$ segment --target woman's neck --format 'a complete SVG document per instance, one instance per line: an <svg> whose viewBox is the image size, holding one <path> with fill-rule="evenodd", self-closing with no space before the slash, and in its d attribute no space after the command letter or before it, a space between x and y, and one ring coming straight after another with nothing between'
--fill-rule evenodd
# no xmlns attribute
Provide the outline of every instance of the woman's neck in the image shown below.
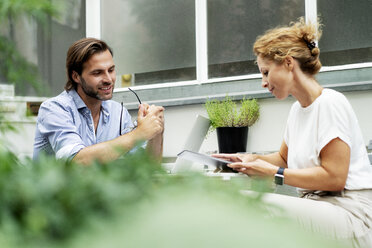
<svg viewBox="0 0 372 248"><path fill-rule="evenodd" d="M298 100L302 107L307 107L311 105L315 100L315 99L321 95L323 88L315 79L315 78L308 76L302 72L295 77L295 86L292 95Z"/></svg>

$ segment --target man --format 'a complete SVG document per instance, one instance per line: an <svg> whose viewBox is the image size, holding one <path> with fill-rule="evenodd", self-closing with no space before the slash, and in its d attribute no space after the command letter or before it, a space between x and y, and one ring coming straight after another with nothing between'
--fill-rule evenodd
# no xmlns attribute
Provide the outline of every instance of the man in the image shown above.
<svg viewBox="0 0 372 248"><path fill-rule="evenodd" d="M162 155L164 122L163 107L145 104L139 106L137 122L138 126L134 128L128 111L120 104L111 100L116 79L115 68L112 49L104 42L93 38L85 38L76 42L69 48L66 59L67 79L64 92L57 96L42 103L39 110L37 121L33 158L37 160L41 153L53 155L57 158L66 158L82 164L89 164L95 160L102 162L113 161L132 149L141 141L147 141L146 149L156 158L160 160Z"/></svg>

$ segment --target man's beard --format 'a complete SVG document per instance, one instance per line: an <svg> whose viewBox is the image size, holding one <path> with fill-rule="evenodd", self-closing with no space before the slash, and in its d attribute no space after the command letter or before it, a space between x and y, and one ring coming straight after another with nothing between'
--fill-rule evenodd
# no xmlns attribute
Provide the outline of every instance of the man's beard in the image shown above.
<svg viewBox="0 0 372 248"><path fill-rule="evenodd" d="M112 93L110 98L104 98L101 96L100 96L98 91L94 90L94 88L88 85L82 76L80 76L81 86L83 91L86 95L95 99L105 101L103 100L108 100L112 98ZM110 83L109 85L111 85Z"/></svg>

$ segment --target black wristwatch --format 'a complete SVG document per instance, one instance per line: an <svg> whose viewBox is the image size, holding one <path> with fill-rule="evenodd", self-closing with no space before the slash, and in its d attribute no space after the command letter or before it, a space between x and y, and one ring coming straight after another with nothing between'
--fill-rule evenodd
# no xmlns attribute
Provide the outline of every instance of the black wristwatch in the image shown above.
<svg viewBox="0 0 372 248"><path fill-rule="evenodd" d="M275 175L275 181L274 179L275 184L279 185L283 185L284 183L284 169L286 168L279 167L279 168L276 174Z"/></svg>

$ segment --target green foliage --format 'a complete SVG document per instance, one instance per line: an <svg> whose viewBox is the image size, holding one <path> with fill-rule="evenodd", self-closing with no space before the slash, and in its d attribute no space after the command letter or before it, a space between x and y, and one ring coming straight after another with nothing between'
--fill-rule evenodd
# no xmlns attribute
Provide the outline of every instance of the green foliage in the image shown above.
<svg viewBox="0 0 372 248"><path fill-rule="evenodd" d="M256 99L244 99L240 101L241 105L239 110L237 104L227 95L223 101L215 100L207 100L205 104L206 109L211 123L212 128L223 127L240 127L251 126L258 120L259 116L259 105Z"/></svg>
<svg viewBox="0 0 372 248"><path fill-rule="evenodd" d="M17 18L21 15L25 15L34 17L39 21L46 21L48 15L57 15L58 12L54 4L49 0L2 0L0 3L0 22L4 22L11 14L13 18Z"/></svg>
<svg viewBox="0 0 372 248"><path fill-rule="evenodd" d="M37 66L27 61L17 50L14 41L16 20L22 16L35 19L38 23L46 25L47 21L50 16L58 16L57 6L51 0L0 0L0 22L3 26L8 25L8 35L0 35L0 57L2 58L0 61L0 75L9 83L20 85L18 88L23 89L25 84L30 84L39 94L46 93L40 84L40 79Z"/></svg>
<svg viewBox="0 0 372 248"><path fill-rule="evenodd" d="M17 131L15 127L14 126L11 122L7 120L2 112L0 112L0 134L10 131L15 132ZM0 142L1 144L1 140L0 138Z"/></svg>
<svg viewBox="0 0 372 248"><path fill-rule="evenodd" d="M324 239L315 234L309 234L287 219L269 217L266 206L261 200L262 195L258 193L251 196L242 196L239 190L247 188L247 177L240 180L223 181L219 178L207 178L200 175L190 174L176 177L168 176L163 177L164 185L156 191L151 201L143 201L136 205L136 208L129 209L131 218L124 214L118 215L117 219L110 223L110 228L100 222L92 225L92 229L88 230L70 243L69 247L75 248L82 247L96 248L101 247L157 247L166 248L177 247L181 248L194 247L214 248L223 247L261 247L266 248L273 247L284 248L340 247L332 241Z"/></svg>
<svg viewBox="0 0 372 248"><path fill-rule="evenodd" d="M229 181L224 181L217 177L206 177L200 174L167 175L158 164L154 163L144 150L139 150L134 154L129 154L124 158L108 164L94 164L88 167L46 157L41 158L37 163L30 160L20 162L12 152L0 151L0 247L14 248L19 247L143 247L247 247L285 247L339 247L332 242L321 238L314 234L310 235L286 219L268 218L267 205L261 201L261 192L247 196L241 195L241 190L251 188L251 181L247 178L236 178ZM258 188L268 190L260 182Z"/></svg>
<svg viewBox="0 0 372 248"><path fill-rule="evenodd" d="M19 88L25 89L25 84L30 84L39 94L43 94L43 89L40 84L40 79L37 66L27 61L17 50L13 42L4 36L0 36L0 57L3 58L0 62L0 73L8 82L22 86Z"/></svg>
<svg viewBox="0 0 372 248"><path fill-rule="evenodd" d="M5 117L4 113L0 111L0 152L5 151L7 151L6 148L5 148L8 143L8 140L5 139L4 136L7 132L11 132L15 133L18 132L18 131L14 125ZM1 164L1 159L0 162Z"/></svg>
<svg viewBox="0 0 372 248"><path fill-rule="evenodd" d="M96 164L89 167L79 166L60 160L55 160L49 157L43 157L38 162L28 161L21 165L12 153L6 152L0 154L0 233L4 233L13 238L15 242L23 242L32 240L45 241L61 241L69 237L93 216L97 218L109 218L122 206L129 205L144 197L152 187L154 183L151 176L157 171L161 171L159 166L154 165L145 154L128 155L125 159L106 165Z"/></svg>
<svg viewBox="0 0 372 248"><path fill-rule="evenodd" d="M270 220L264 212L257 204L249 205L247 203L237 202L235 198L216 194L208 195L206 190L192 192L184 189L177 192L182 194L169 193L162 198L158 198L150 205L144 204L135 210L137 216L131 220L120 217L111 229L104 229L99 227L82 238L75 240L71 246L72 248L87 247L93 248L108 247L128 247L145 248L149 247L170 248L176 247L181 248L197 247L210 248L240 247L279 248L304 248L323 247L332 248L339 247L334 242L322 239L318 236L301 231L293 224L284 219ZM103 238L97 239L91 239L96 235ZM125 223L131 227L129 228L121 223Z"/></svg>

